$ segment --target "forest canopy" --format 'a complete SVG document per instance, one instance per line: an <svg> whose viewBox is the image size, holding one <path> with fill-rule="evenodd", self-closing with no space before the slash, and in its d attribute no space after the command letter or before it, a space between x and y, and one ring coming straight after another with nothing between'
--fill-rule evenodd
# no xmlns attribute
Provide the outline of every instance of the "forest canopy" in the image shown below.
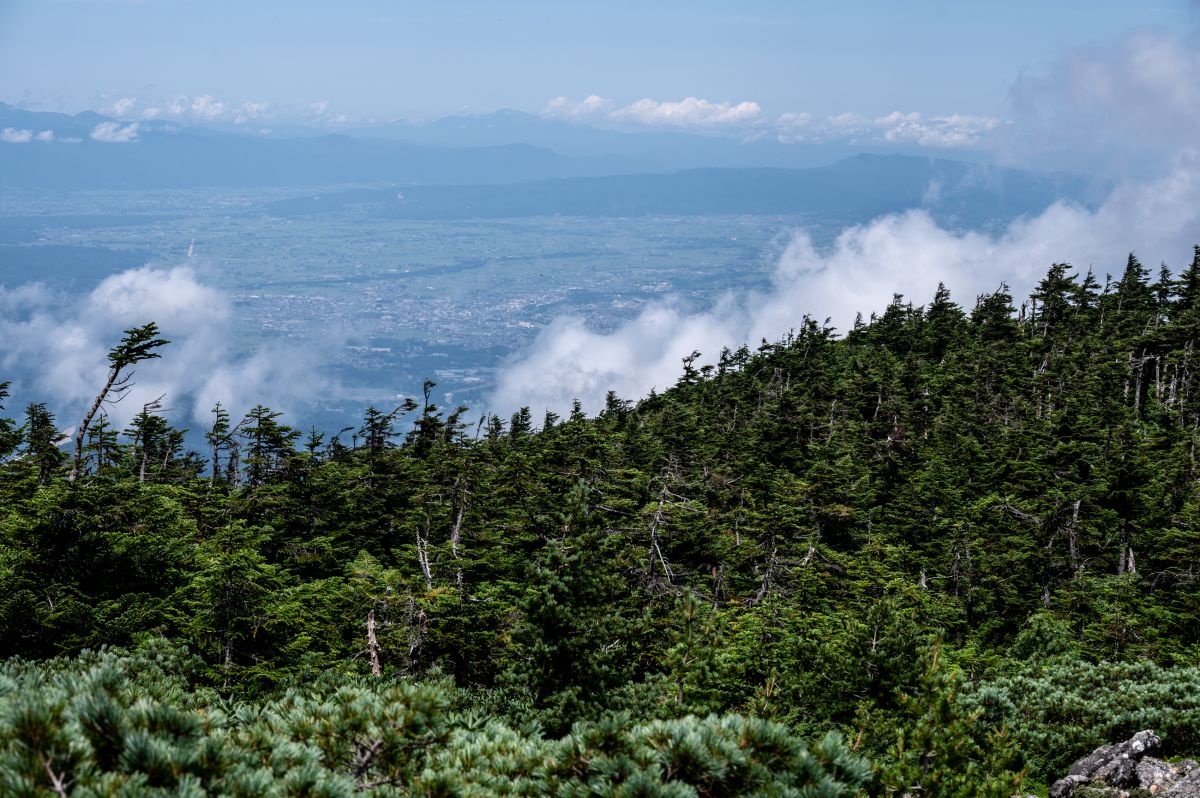
<svg viewBox="0 0 1200 798"><path fill-rule="evenodd" d="M1007 795L1042 787L1093 747L1154 727L1172 754L1200 754L1200 586L1196 554L1200 549L1200 361L1200 252L1181 274L1146 269L1133 255L1115 280L1058 264L1019 302L1004 287L961 307L944 286L923 306L900 297L843 335L807 316L780 340L686 359L674 386L634 402L611 394L601 414L482 416L424 401L365 411L360 427L335 433L294 430L280 413L259 404L238 420L218 404L197 453L154 400L122 430L109 424L104 407L138 361L171 354L153 323L129 331L110 356L111 375L67 454L56 416L39 402L0 422L0 676L0 788L11 795L852 795Z"/></svg>

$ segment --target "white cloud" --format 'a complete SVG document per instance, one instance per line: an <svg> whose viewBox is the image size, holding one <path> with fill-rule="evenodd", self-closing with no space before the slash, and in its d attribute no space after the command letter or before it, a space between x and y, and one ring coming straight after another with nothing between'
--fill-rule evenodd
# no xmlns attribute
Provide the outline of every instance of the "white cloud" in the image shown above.
<svg viewBox="0 0 1200 798"><path fill-rule="evenodd" d="M208 424L209 410L217 400L238 415L261 401L279 410L296 410L328 387L318 375L320 352L312 346L268 345L244 356L237 353L231 300L219 290L202 283L191 267L161 268L146 266L110 276L85 297L65 297L37 284L0 289L0 339L7 343L0 355L0 372L20 379L23 396L52 402L64 427L74 421L102 384L106 370L106 351L119 340L122 330L154 320L171 343L161 351L162 358L139 365L129 397L109 410L115 424L124 425L143 403L165 393L167 405L184 417L182 423Z"/></svg>
<svg viewBox="0 0 1200 798"><path fill-rule="evenodd" d="M809 112L797 111L781 113L773 120L766 118L759 104L752 101L715 103L694 96L677 101L659 101L647 98L624 106L595 94L578 101L564 96L553 98L542 111L544 117L626 128L667 128L702 131L726 131L751 139L771 134L782 143L842 142L852 144L911 144L935 149L977 147L986 143L989 135L1001 125L1000 121L992 117L959 114L941 115L924 115L918 112L895 112L874 118L851 112L819 117Z"/></svg>
<svg viewBox="0 0 1200 798"><path fill-rule="evenodd" d="M616 109L609 116L616 121L626 121L647 126L698 127L742 126L754 123L761 115L761 108L756 102L748 101L732 104L727 102L715 103L693 97L688 97L680 101L659 102L648 98L640 100L624 108Z"/></svg>
<svg viewBox="0 0 1200 798"><path fill-rule="evenodd" d="M29 143L33 138L33 131L25 129L3 128L0 132L0 142L15 144Z"/></svg>
<svg viewBox="0 0 1200 798"><path fill-rule="evenodd" d="M814 119L812 114L805 112L790 112L779 115L776 124L782 127L788 127L803 128L812 124Z"/></svg>
<svg viewBox="0 0 1200 798"><path fill-rule="evenodd" d="M604 114L612 110L616 105L611 101L594 94L587 96L583 101L575 101L565 96L560 96L551 100L543 113L548 116L563 118L578 118Z"/></svg>
<svg viewBox="0 0 1200 798"><path fill-rule="evenodd" d="M223 118L226 113L226 105L209 95L203 95L193 99L191 105L190 112L193 117L202 120L215 120Z"/></svg>
<svg viewBox="0 0 1200 798"><path fill-rule="evenodd" d="M873 123L882 133L884 139L890 142L915 144L932 148L964 148L978 146L986 140L987 135L1001 125L998 119L991 117L955 114L946 116L925 116L917 112L903 113L895 111L887 115L876 118Z"/></svg>
<svg viewBox="0 0 1200 798"><path fill-rule="evenodd" d="M801 142L818 143L830 141L840 141L855 143L870 136L874 131L870 121L864 116L849 112L821 117L805 112L786 112L775 119L774 128L777 140L783 143L797 143Z"/></svg>
<svg viewBox="0 0 1200 798"><path fill-rule="evenodd" d="M119 117L125 117L137 106L137 99L133 97L122 97L110 104L107 109L109 113Z"/></svg>
<svg viewBox="0 0 1200 798"><path fill-rule="evenodd" d="M333 112L331 102L325 99L309 104L305 117L308 123L331 127L344 127L359 121L346 114Z"/></svg>
<svg viewBox="0 0 1200 798"><path fill-rule="evenodd" d="M1012 122L1002 139L1004 154L1016 162L1059 169L1103 170L1112 173L1138 175L1169 168L1175 152L1198 145L1200 128L1200 49L1195 38L1186 40L1166 33L1138 32L1112 44L1072 51L1044 74L1022 75L1010 92Z"/></svg>
<svg viewBox="0 0 1200 798"><path fill-rule="evenodd" d="M144 120L161 120L183 123L209 124L221 122L241 125L272 118L274 114L273 105L262 101L247 101L239 104L222 100L208 94L196 96L179 95L164 101L143 99L130 96L122 96L101 107L101 112L124 119L137 118Z"/></svg>
<svg viewBox="0 0 1200 798"><path fill-rule="evenodd" d="M44 130L34 133L34 131L26 129L3 128L0 132L0 142L15 144L25 144L34 141L45 143L50 142L55 140L55 133L51 130Z"/></svg>
<svg viewBox="0 0 1200 798"><path fill-rule="evenodd" d="M825 122L826 127L836 130L849 131L864 131L868 129L868 122L866 118L858 114L850 112L843 113L826 117Z"/></svg>
<svg viewBox="0 0 1200 798"><path fill-rule="evenodd" d="M269 103L263 102L246 102L237 107L234 114L233 121L237 124L245 124L259 120L269 118L271 114L271 107Z"/></svg>
<svg viewBox="0 0 1200 798"><path fill-rule="evenodd" d="M553 98L543 112L543 116L578 121L595 121L604 123L637 127L695 129L744 128L752 127L761 121L762 110L758 103L751 101L714 103L702 98L689 97L676 101L661 101L645 98L625 106L618 106L614 101L595 95L590 95L580 102L566 97Z"/></svg>
<svg viewBox="0 0 1200 798"><path fill-rule="evenodd" d="M105 122L97 125L90 133L90 138L98 142L111 143L130 143L138 140L139 123L132 123L123 126L116 122Z"/></svg>

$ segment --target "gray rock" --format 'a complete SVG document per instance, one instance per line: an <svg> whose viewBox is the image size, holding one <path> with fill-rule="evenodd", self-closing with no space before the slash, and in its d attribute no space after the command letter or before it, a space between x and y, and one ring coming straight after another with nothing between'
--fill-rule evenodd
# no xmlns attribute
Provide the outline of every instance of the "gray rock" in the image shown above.
<svg viewBox="0 0 1200 798"><path fill-rule="evenodd" d="M1055 782L1049 789L1049 798L1070 798L1074 793L1077 787L1090 781L1086 777L1079 775L1068 775L1068 776Z"/></svg>
<svg viewBox="0 0 1200 798"><path fill-rule="evenodd" d="M1071 798L1080 785L1092 784L1125 790L1139 786L1137 766L1147 755L1157 751L1161 743L1160 739L1151 729L1139 732L1125 742L1102 746L1074 763L1068 771L1068 776L1056 782L1050 787L1050 798Z"/></svg>
<svg viewBox="0 0 1200 798"><path fill-rule="evenodd" d="M1050 798L1125 798L1148 795L1158 798L1200 798L1200 762L1189 760L1167 762L1149 755L1158 751L1161 741L1154 732L1147 730L1138 733L1123 743L1103 746L1073 764L1064 778L1054 783L1050 789Z"/></svg>
<svg viewBox="0 0 1200 798"><path fill-rule="evenodd" d="M1167 796L1171 798L1200 798L1200 764L1192 760L1186 760L1180 763L1175 763L1176 766L1187 765L1188 769L1178 780L1162 789L1158 790L1148 787L1147 789L1156 795Z"/></svg>
<svg viewBox="0 0 1200 798"><path fill-rule="evenodd" d="M1196 786L1189 788L1181 786L1191 776L1200 778L1200 764L1192 760L1185 760L1175 763L1171 763L1151 757L1146 757L1137 764L1136 770L1138 786L1154 795L1163 795L1170 794L1180 796L1200 795L1195 792ZM1183 792L1169 792L1177 786L1184 790ZM1188 789L1194 790L1188 793Z"/></svg>

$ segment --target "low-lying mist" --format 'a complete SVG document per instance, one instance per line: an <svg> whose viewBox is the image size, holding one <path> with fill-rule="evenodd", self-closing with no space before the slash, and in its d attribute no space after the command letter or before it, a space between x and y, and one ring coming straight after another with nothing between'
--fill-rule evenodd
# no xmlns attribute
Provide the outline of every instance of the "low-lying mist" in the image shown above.
<svg viewBox="0 0 1200 798"><path fill-rule="evenodd" d="M162 358L139 365L132 388L120 402L105 409L112 424L123 427L145 404L159 397L177 421L203 427L210 421L210 410L218 400L237 417L259 402L278 410L294 410L330 388L321 366L332 353L319 347L273 342L246 353L237 345L232 300L220 290L204 283L191 265L163 266L148 265L110 276L85 296L68 295L35 283L0 290L0 379L14 379L13 393L16 400L45 402L60 415L59 424L65 427L77 420L67 413L79 412L97 393L107 374L106 352L117 343L123 330L154 320L171 343L162 353Z"/></svg>

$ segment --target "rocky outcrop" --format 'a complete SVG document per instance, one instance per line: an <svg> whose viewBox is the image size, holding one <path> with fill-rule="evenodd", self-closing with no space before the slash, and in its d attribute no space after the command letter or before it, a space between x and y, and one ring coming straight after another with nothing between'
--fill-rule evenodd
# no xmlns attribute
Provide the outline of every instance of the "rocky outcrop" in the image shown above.
<svg viewBox="0 0 1200 798"><path fill-rule="evenodd" d="M1170 795L1179 798L1186 796L1200 796L1200 764L1193 760L1184 760L1172 763L1151 757L1147 757L1137 764L1136 771L1140 788L1156 796Z"/></svg>
<svg viewBox="0 0 1200 798"><path fill-rule="evenodd" d="M1123 743L1102 746L1073 764L1065 777L1052 785L1049 792L1051 798L1137 798L1143 796L1174 798L1200 798L1200 763L1191 760L1169 763L1152 755L1158 752L1162 740L1152 731L1145 729Z"/></svg>

